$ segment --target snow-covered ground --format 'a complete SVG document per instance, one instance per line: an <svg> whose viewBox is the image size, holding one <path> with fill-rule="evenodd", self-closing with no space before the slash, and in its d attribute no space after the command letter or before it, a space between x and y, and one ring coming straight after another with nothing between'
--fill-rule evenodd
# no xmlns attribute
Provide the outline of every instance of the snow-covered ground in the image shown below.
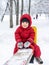
<svg viewBox="0 0 49 65"><path fill-rule="evenodd" d="M4 18L4 19L2 23L0 22L0 65L3 65L13 55L13 50L15 45L15 38L14 38L14 33L17 27L17 26L15 26L15 19L14 19L14 22L13 23L14 23L14 27L13 28L9 28L9 24L10 22L9 22L9 16L6 15ZM43 61L44 62L43 65L48 65L49 64L49 20L48 17L45 16L43 13L41 16L39 15L38 19L36 20L36 19L33 19L33 17L32 17L32 20L33 20L33 25L35 25L37 27L37 32L38 32L37 37L38 39L37 39L37 42L41 49L42 55L41 56L42 57ZM34 64L33 65L38 65L38 63L34 60ZM32 65L32 64L29 64L29 65ZM15 17L14 17L15 18Z"/></svg>

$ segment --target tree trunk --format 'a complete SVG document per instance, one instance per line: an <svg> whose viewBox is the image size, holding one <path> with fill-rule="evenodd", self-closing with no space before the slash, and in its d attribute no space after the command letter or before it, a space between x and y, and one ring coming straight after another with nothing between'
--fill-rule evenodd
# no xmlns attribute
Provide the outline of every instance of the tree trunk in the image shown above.
<svg viewBox="0 0 49 65"><path fill-rule="evenodd" d="M17 14L17 0L14 0L15 8L15 15L16 13ZM17 24L17 20L16 21L16 26ZM17 19L17 15L16 16L16 20Z"/></svg>
<svg viewBox="0 0 49 65"><path fill-rule="evenodd" d="M13 11L13 0L10 0L10 28L13 28L13 15L12 17Z"/></svg>
<svg viewBox="0 0 49 65"><path fill-rule="evenodd" d="M30 15L30 10L31 4L31 0L29 0L29 8L28 11Z"/></svg>
<svg viewBox="0 0 49 65"><path fill-rule="evenodd" d="M2 19L1 17L1 22L2 22L6 13L7 9L9 6L9 2L7 2L6 8L4 13L3 14ZM9 10L10 10L10 9L9 8Z"/></svg>
<svg viewBox="0 0 49 65"><path fill-rule="evenodd" d="M17 0L16 5L16 25L18 25L19 19L19 0Z"/></svg>
<svg viewBox="0 0 49 65"><path fill-rule="evenodd" d="M21 4L22 2L21 9L21 16L23 13L23 7L24 3L23 5L23 0L22 0Z"/></svg>

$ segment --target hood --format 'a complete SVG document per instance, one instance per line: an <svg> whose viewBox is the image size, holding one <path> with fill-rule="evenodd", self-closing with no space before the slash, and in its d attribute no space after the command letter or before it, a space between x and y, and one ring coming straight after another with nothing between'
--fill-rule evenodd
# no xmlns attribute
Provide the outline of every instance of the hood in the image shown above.
<svg viewBox="0 0 49 65"><path fill-rule="evenodd" d="M26 18L27 19L28 19L30 24L29 25L30 28L32 21L31 20L31 16L28 14L23 14L20 19L20 26L22 22L22 19Z"/></svg>

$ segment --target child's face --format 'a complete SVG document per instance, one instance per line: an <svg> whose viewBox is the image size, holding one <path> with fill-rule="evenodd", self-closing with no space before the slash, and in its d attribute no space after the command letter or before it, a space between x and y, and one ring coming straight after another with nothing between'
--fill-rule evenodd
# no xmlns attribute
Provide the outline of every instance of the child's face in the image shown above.
<svg viewBox="0 0 49 65"><path fill-rule="evenodd" d="M27 22L22 22L22 26L23 28L27 28L29 25L29 23Z"/></svg>

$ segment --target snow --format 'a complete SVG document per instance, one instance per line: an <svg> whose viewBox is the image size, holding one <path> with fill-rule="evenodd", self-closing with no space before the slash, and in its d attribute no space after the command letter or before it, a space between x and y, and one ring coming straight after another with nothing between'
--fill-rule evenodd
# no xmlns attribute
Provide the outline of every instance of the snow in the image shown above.
<svg viewBox="0 0 49 65"><path fill-rule="evenodd" d="M14 27L13 28L9 28L9 24L10 24L9 20L9 16L7 15L6 14L3 21L2 24L0 20L0 65L2 65L9 59L10 59L11 56L13 56L13 50L16 42L14 37L14 33L16 29L18 26L15 26L15 18L14 20L13 19ZM40 47L42 54L41 53L41 58L42 58L44 63L42 64L44 65L48 65L49 63L49 21L48 17L46 17L43 13L41 16L39 15L38 19L33 19L33 18L35 15L32 17L33 22L33 26L34 24L37 28L37 33L38 31L37 38L38 36L37 43ZM34 60L34 64L33 65L37 65L39 64L35 61L37 60ZM29 65L32 65L32 64L29 63ZM14 15L14 19L15 17Z"/></svg>

